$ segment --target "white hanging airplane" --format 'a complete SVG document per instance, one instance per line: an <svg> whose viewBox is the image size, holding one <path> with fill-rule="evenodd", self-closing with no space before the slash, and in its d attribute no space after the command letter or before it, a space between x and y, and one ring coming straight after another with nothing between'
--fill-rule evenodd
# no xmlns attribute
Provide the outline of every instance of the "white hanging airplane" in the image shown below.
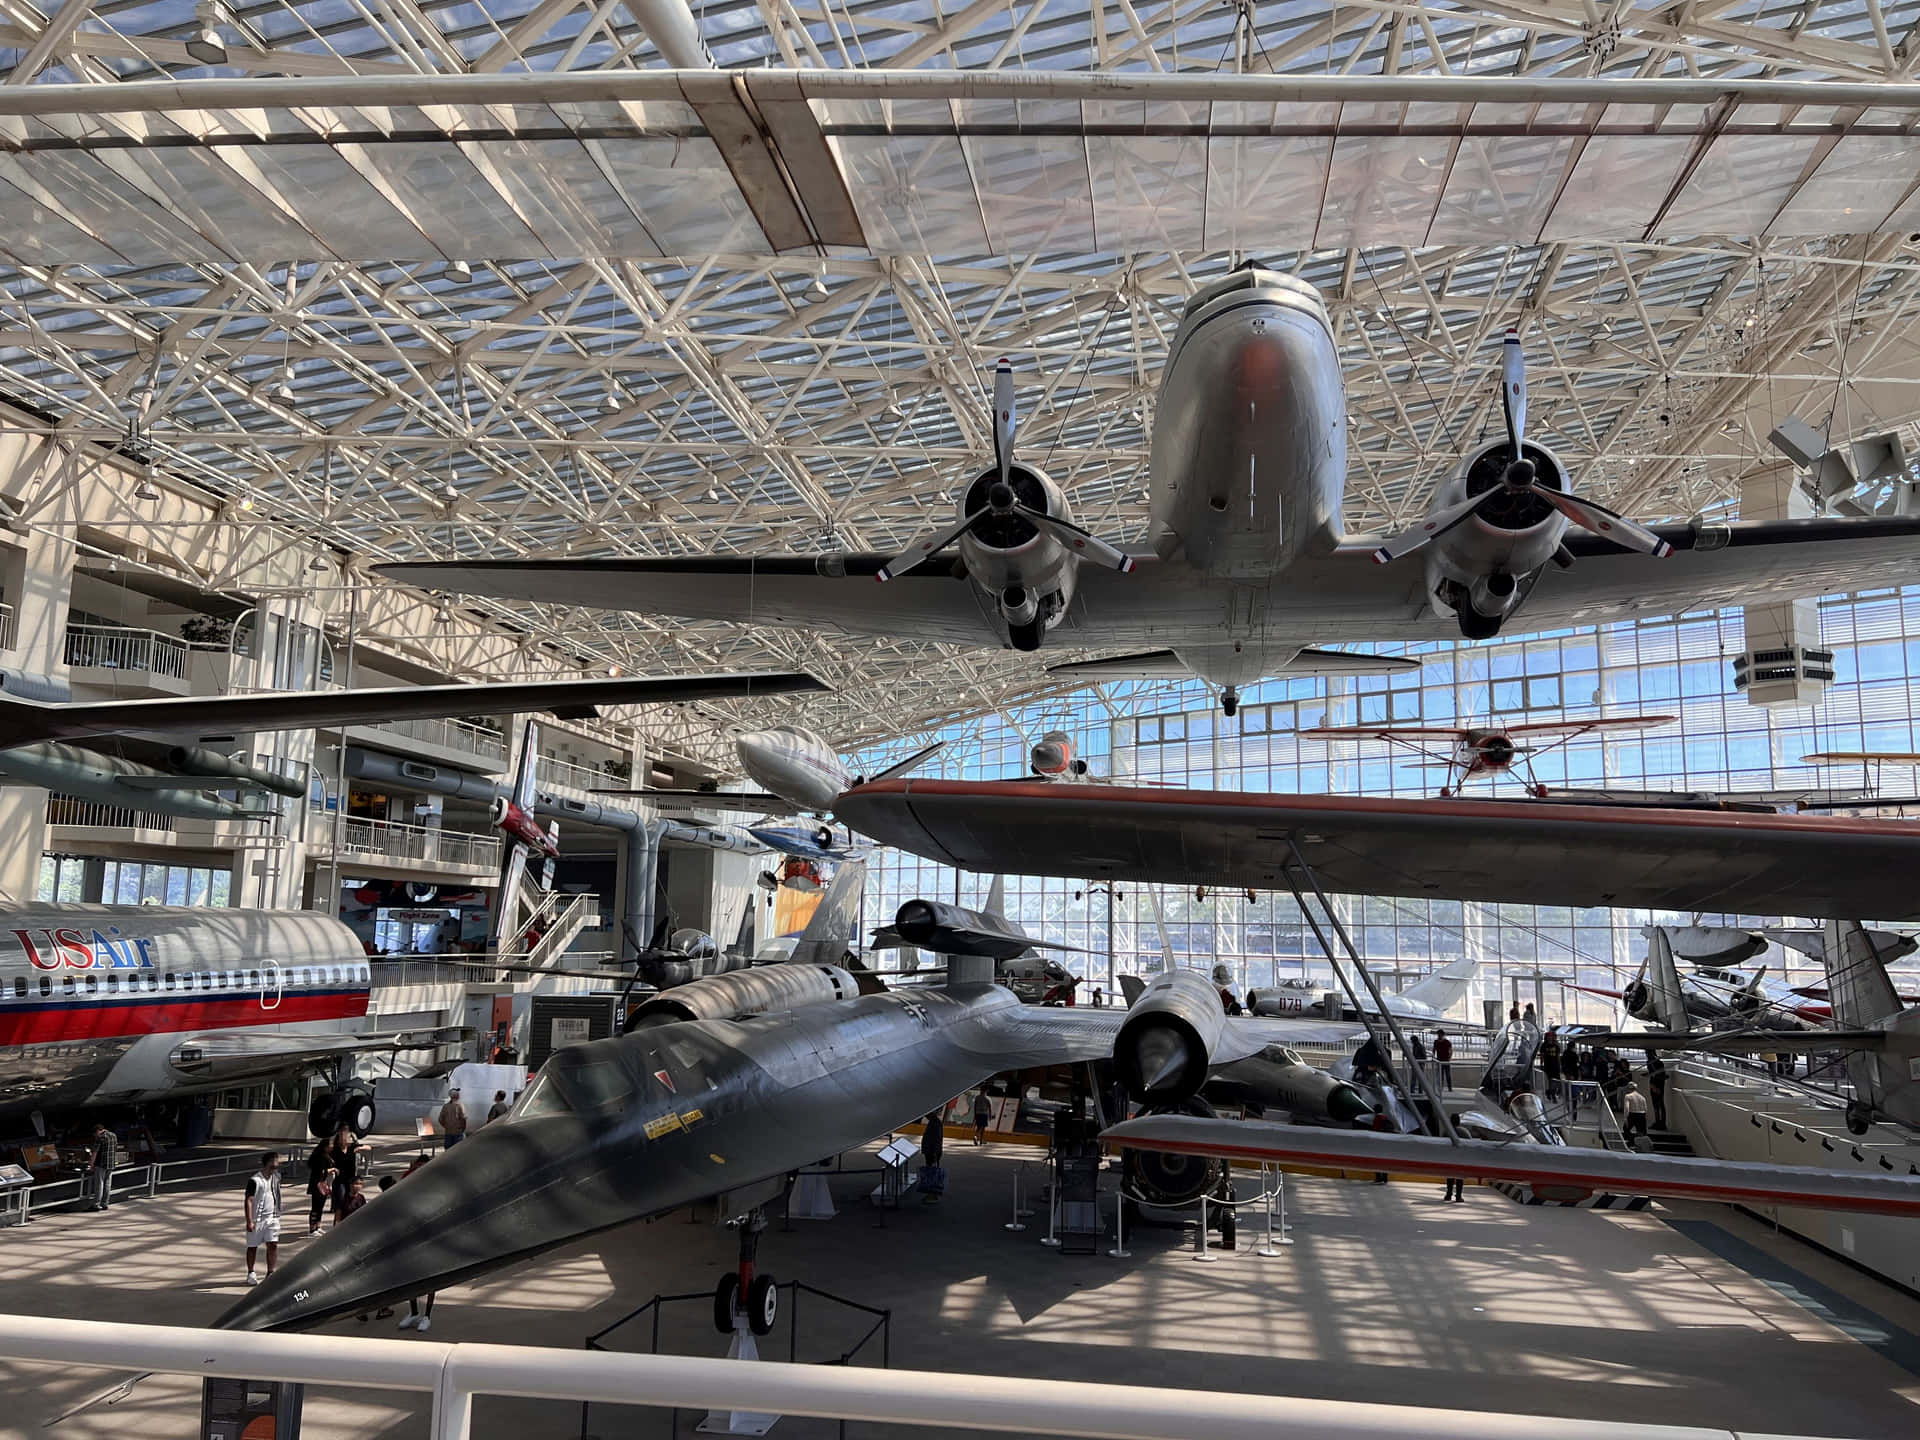
<svg viewBox="0 0 1920 1440"><path fill-rule="evenodd" d="M1525 434L1526 395L1518 336L1506 338L1501 366L1507 434L1468 450L1422 522L1391 538L1347 536L1341 522L1347 467L1346 401L1332 325L1320 294L1303 280L1249 262L1199 290L1185 308L1162 374L1150 463L1150 525L1146 550L1125 550L1082 529L1062 486L1015 455L1014 374L1003 360L993 376L993 459L961 489L955 516L899 552L474 560L379 565L380 573L427 589L832 633L1018 649L1157 647L1053 668L1095 679L1197 674L1219 689L1223 710L1234 713L1240 687L1274 674L1388 673L1415 663L1394 657L1320 650L1322 644L1493 636L1523 610L1532 629L1905 583L1920 558L1920 517L1640 525L1572 492L1565 463ZM1427 548L1424 577L1386 562Z"/></svg>

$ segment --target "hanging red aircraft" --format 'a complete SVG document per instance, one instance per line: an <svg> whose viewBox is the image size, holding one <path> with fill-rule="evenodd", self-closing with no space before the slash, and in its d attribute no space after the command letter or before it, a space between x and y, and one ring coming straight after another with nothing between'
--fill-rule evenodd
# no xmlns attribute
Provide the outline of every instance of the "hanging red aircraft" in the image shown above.
<svg viewBox="0 0 1920 1440"><path fill-rule="evenodd" d="M1448 769L1447 780L1438 793L1442 799L1455 794L1466 781L1478 775L1495 776L1509 772L1517 759L1525 770L1528 793L1544 798L1550 793L1534 774L1532 758L1595 732L1643 730L1671 723L1676 717L1669 715L1643 715L1501 725L1495 724L1429 728L1378 726L1321 727L1299 731L1300 738L1326 740L1378 740L1409 749Z"/></svg>

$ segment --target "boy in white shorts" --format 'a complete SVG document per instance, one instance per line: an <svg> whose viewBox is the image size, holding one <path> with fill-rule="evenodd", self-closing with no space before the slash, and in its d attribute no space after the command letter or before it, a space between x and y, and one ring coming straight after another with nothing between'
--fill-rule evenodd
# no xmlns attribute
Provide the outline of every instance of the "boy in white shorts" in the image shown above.
<svg viewBox="0 0 1920 1440"><path fill-rule="evenodd" d="M266 1271L271 1275L276 1265L282 1205L281 1177L278 1173L279 1156L274 1150L262 1153L259 1170L249 1178L245 1192L245 1210L247 1285L259 1284L260 1279L255 1267L258 1248L264 1245L266 1250Z"/></svg>

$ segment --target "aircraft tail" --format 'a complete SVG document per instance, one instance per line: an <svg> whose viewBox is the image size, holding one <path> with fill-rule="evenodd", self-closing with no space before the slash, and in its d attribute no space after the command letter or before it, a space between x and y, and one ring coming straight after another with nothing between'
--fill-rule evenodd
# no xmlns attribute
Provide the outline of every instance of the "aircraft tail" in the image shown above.
<svg viewBox="0 0 1920 1440"><path fill-rule="evenodd" d="M1661 1031L1674 1034L1685 1034L1692 1028L1669 935L1664 926L1647 926L1643 931L1650 942L1642 979L1629 989L1626 1004L1629 1013L1648 1022ZM1644 996L1637 996L1632 992L1644 989Z"/></svg>
<svg viewBox="0 0 1920 1440"><path fill-rule="evenodd" d="M524 893L529 886L528 871L529 847L511 832L502 832L502 863L495 893L492 944L497 954L520 949L522 914L533 909L538 902ZM528 720L525 725L511 792L512 804L531 815L536 799L537 779L538 723ZM544 856L540 876L550 887L553 863ZM500 810L494 817L497 823L504 812L503 802L495 801ZM552 832L557 836L557 823Z"/></svg>
<svg viewBox="0 0 1920 1440"><path fill-rule="evenodd" d="M1888 932L1868 930L1857 921L1828 920L1823 928L1825 943L1823 955L1833 1027L1837 1030L1912 1029L1903 1024L1902 1003L1885 966L1917 948L1915 940ZM1846 1062L1856 1101L1849 1108L1849 1126L1861 1134L1874 1114L1885 1114L1910 1125L1920 1123L1920 1063L1905 1053L1884 1054L1865 1048L1846 1051Z"/></svg>
<svg viewBox="0 0 1920 1440"><path fill-rule="evenodd" d="M1003 874L995 876L983 908L984 913L996 916L1004 916L1004 906L1005 878Z"/></svg>
<svg viewBox="0 0 1920 1440"><path fill-rule="evenodd" d="M1116 977L1129 1008L1136 1002L1145 989L1145 982L1142 977L1130 974L1123 974Z"/></svg>
<svg viewBox="0 0 1920 1440"><path fill-rule="evenodd" d="M865 883L865 866L859 862L842 861L796 943L788 962L840 965L853 945Z"/></svg>
<svg viewBox="0 0 1920 1440"><path fill-rule="evenodd" d="M944 746L945 741L936 741L871 777L871 781L879 781L898 777L914 770Z"/></svg>
<svg viewBox="0 0 1920 1440"><path fill-rule="evenodd" d="M1437 1012L1447 1012L1464 996L1478 968L1479 962L1471 957L1453 962L1433 972L1419 981L1399 992L1403 999L1431 1007Z"/></svg>

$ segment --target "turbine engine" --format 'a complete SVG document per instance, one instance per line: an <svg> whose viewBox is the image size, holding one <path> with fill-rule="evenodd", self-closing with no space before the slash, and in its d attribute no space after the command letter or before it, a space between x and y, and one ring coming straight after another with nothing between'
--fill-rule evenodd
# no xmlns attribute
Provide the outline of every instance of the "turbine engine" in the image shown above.
<svg viewBox="0 0 1920 1440"><path fill-rule="evenodd" d="M1115 1071L1130 1095L1143 1105L1163 1106L1178 1103L1196 1094L1207 1080L1211 1060L1227 1020L1218 992L1195 972L1170 969L1154 977L1132 1004L1114 1044Z"/></svg>

